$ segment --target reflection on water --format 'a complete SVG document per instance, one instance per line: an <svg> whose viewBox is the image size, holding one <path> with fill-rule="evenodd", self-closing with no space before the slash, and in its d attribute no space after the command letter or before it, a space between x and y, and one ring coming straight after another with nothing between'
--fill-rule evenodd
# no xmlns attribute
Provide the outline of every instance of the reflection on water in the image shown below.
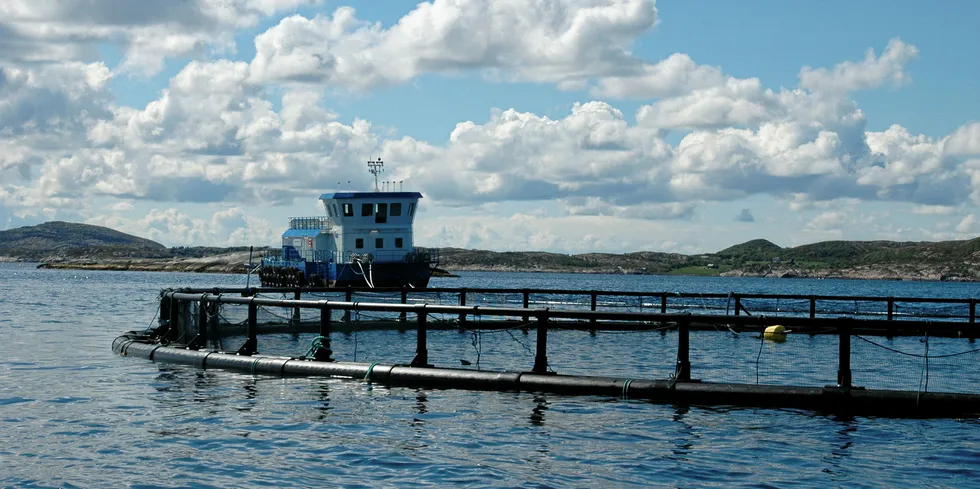
<svg viewBox="0 0 980 489"><path fill-rule="evenodd" d="M535 397L534 400L535 405L529 418L532 425L537 426L544 426L544 414L548 409L548 403L546 399L542 397Z"/></svg>
<svg viewBox="0 0 980 489"><path fill-rule="evenodd" d="M676 432L679 436L675 437L672 452L677 458L675 459L685 461L689 459L685 457L690 454L694 446L693 440L698 437L693 426L685 420L690 411L689 407L681 405L675 405L671 418L677 427Z"/></svg>
<svg viewBox="0 0 980 489"><path fill-rule="evenodd" d="M830 465L822 470L828 473L836 475L836 470L840 468L844 463L844 459L850 455L848 451L854 443L854 435L858 429L858 422L852 419L839 421L843 426L834 432L836 433L829 456L824 457L824 461Z"/></svg>

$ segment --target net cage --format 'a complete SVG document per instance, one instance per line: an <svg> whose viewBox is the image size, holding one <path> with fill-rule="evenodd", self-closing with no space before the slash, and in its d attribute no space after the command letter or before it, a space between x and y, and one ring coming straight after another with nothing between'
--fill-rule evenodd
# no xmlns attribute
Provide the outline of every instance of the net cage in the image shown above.
<svg viewBox="0 0 980 489"><path fill-rule="evenodd" d="M302 299L400 304L465 305L478 307L475 314L426 313L428 362L436 367L502 371L529 371L535 363L537 319L533 310L524 317L479 315L479 306L523 307L525 296L522 292L470 292L461 301L459 293L397 293L336 291L303 294ZM837 384L840 364L840 336L790 330L783 336L765 335L763 326L747 326L738 330L725 323L704 323L689 332L689 358L691 377L703 382L818 387ZM565 374L655 379L670 379L677 372L679 335L676 324L634 321L628 329L612 321L551 320L547 337L547 369ZM852 385L870 388L925 392L976 393L974 382L980 372L980 350L972 339L922 335L889 337L851 334L849 338ZM331 333L328 342L334 361L410 363L416 354L417 313L352 311L331 309L330 314ZM249 305L212 302L193 301L176 301L177 327L170 343L185 344L201 334L201 321L206 321L206 348L221 351L236 351L246 342ZM321 309L260 306L256 307L257 351L266 356L309 357L320 333ZM597 311L603 307L640 312L661 312L661 297L602 296L597 299ZM527 300L529 307L587 311L593 306L563 294L533 294ZM709 311L725 307L724 300L687 298L674 304L675 311L699 307ZM808 314L809 303L787 300L766 304L774 313ZM962 311L942 304L925 314L962 315ZM260 294L256 297L293 300L294 294ZM833 304L832 314L839 313L842 304ZM828 321L828 333L836 328ZM761 304L751 304L758 311Z"/></svg>

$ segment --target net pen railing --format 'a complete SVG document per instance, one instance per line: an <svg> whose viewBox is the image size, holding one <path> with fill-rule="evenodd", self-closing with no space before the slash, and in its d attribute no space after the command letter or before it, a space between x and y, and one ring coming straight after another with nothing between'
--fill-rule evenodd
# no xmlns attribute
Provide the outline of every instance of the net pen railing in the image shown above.
<svg viewBox="0 0 980 489"><path fill-rule="evenodd" d="M161 295L160 325L166 325L163 342L192 349L209 349L246 355L273 354L325 361L393 361L404 365L508 371L551 372L656 377L682 382L692 381L764 385L851 386L925 392L975 392L974 381L980 373L980 351L971 339L951 337L955 324L936 321L840 318L785 317L651 312L649 308L609 311L580 308L523 308L523 296L495 297L475 295L461 307L456 296L440 303L414 302L427 299L410 292L406 298L342 291L317 292L306 299L290 299L290 293L264 293L251 296L166 291ZM384 317L403 321L402 327L396 330L358 328L361 318ZM797 326L818 326L833 332L827 335L796 334ZM878 328L889 330L897 337L868 337L861 332ZM767 326L785 326L788 335L766 335ZM306 323L315 323L315 328L297 328L297 310ZM515 303L515 307L486 306L502 300ZM700 329L691 328L695 321L712 326ZM341 332L333 331L346 320L350 324ZM441 321L452 324L450 328L435 328Z"/></svg>
<svg viewBox="0 0 980 489"><path fill-rule="evenodd" d="M256 289L233 289L226 292L266 295L286 294L297 299L303 296L319 298L343 296L345 301L369 300L377 302L421 303L536 308L559 308L573 310L678 313L690 313L696 315L761 315L787 317L833 318L845 316L861 319L884 319L897 321L929 319L976 324L976 298L846 296L745 293L738 292L718 293L705 293L654 291L464 288L386 289L356 288L333 289L329 288L260 288ZM181 289L189 293L202 293L213 289Z"/></svg>

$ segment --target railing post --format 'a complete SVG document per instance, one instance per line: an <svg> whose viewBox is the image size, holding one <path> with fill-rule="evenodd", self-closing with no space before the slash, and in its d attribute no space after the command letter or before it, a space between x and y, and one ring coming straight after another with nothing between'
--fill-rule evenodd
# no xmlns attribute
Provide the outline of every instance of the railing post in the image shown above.
<svg viewBox="0 0 980 489"><path fill-rule="evenodd" d="M246 343L238 350L238 354L249 356L257 353L257 304L255 304L254 299L248 303L248 314L246 332Z"/></svg>
<svg viewBox="0 0 980 489"><path fill-rule="evenodd" d="M428 363L427 340L427 314L424 303L418 310L417 314L417 342L416 353L410 365L412 367L421 367L430 368L434 366Z"/></svg>
<svg viewBox="0 0 980 489"><path fill-rule="evenodd" d="M851 318L839 318L838 322L839 338L839 358L838 381L838 387L851 388L852 382L850 360L850 354Z"/></svg>
<svg viewBox="0 0 980 489"><path fill-rule="evenodd" d="M810 303L809 310L809 316L812 320L813 319L815 318L816 308L816 301L815 297L811 296L809 299L809 305Z"/></svg>
<svg viewBox="0 0 980 489"><path fill-rule="evenodd" d="M349 303L352 302L352 296L353 292L349 285L345 291L345 301ZM350 309L345 309L345 311L342 320L344 322L351 322L351 316Z"/></svg>
<svg viewBox="0 0 980 489"><path fill-rule="evenodd" d="M171 326L168 335L168 339L171 341L176 341L180 336L179 328L182 324L181 317L181 302L175 299L171 295L170 302L170 316Z"/></svg>
<svg viewBox="0 0 980 489"><path fill-rule="evenodd" d="M535 361L532 370L533 373L547 373L548 364L547 355L547 330L548 316L547 312L538 313L537 320L537 327L536 350Z"/></svg>
<svg viewBox="0 0 980 489"><path fill-rule="evenodd" d="M522 308L527 309L529 305L529 298L530 294L528 289L523 289L522 294L523 292L523 299ZM525 323L529 322L529 316L525 314L522 318L523 322Z"/></svg>
<svg viewBox="0 0 980 489"><path fill-rule="evenodd" d="M159 320L158 325L162 328L157 331L158 334L162 332L169 336L173 325L171 324L170 317L172 307L171 304L172 298L163 295L161 297L159 313ZM165 324L167 329L162 329Z"/></svg>
<svg viewBox="0 0 980 489"><path fill-rule="evenodd" d="M197 336L188 344L188 348L195 349L206 348L208 343L208 324L209 320L207 310L207 302L202 294L202 297L199 302L199 306L197 326L198 332Z"/></svg>
<svg viewBox="0 0 980 489"><path fill-rule="evenodd" d="M298 324L301 322L301 311L300 313L301 308L297 306L293 308L292 322ZM298 286L294 293L294 300L301 300L301 292Z"/></svg>
<svg viewBox="0 0 980 489"><path fill-rule="evenodd" d="M969 316L969 320L970 324L974 324L975 323L976 315L976 299L972 298L971 297L969 306L970 306Z"/></svg>
<svg viewBox="0 0 980 489"><path fill-rule="evenodd" d="M734 297L735 303L734 307L736 316L740 315L741 309L741 300L739 296L735 295Z"/></svg>
<svg viewBox="0 0 980 489"><path fill-rule="evenodd" d="M591 299L590 310L594 313L597 309L597 295L598 295L596 291L591 291ZM590 324L594 327L597 321L593 316L590 320Z"/></svg>
<svg viewBox="0 0 980 489"><path fill-rule="evenodd" d="M331 307L323 306L320 312L319 337L319 347L314 349L313 358L317 361L330 362L334 361L332 357L332 353L330 340L332 315Z"/></svg>
<svg viewBox="0 0 980 489"><path fill-rule="evenodd" d="M407 289L403 286L400 291L401 297L401 304L407 304ZM407 313L403 311L399 316L399 322L405 322L407 318Z"/></svg>
<svg viewBox="0 0 980 489"><path fill-rule="evenodd" d="M891 296L887 300L887 320L893 320L894 300Z"/></svg>
<svg viewBox="0 0 980 489"><path fill-rule="evenodd" d="M459 292L459 306L462 307L466 306L466 289L462 288ZM458 321L460 326L461 327L465 326L466 322L466 314L463 313L459 315Z"/></svg>
<svg viewBox="0 0 980 489"><path fill-rule="evenodd" d="M677 321L678 337L677 364L676 363L675 378L675 382L689 382L691 379L690 350L689 338L690 314L683 318Z"/></svg>
<svg viewBox="0 0 980 489"><path fill-rule="evenodd" d="M666 314L667 310L667 306L668 296L666 292L664 292L661 296L661 314Z"/></svg>

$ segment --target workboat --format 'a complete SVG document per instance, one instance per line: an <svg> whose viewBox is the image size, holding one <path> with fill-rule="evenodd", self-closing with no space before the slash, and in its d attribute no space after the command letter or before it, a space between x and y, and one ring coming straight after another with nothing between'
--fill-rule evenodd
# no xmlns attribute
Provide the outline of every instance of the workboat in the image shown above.
<svg viewBox="0 0 980 489"><path fill-rule="evenodd" d="M281 251L263 257L259 270L260 283L266 287L400 287L425 288L438 262L438 250L415 247L413 243L413 224L421 192L387 191L388 183L393 190L395 182L385 182L385 191L378 188L378 174L383 171L383 161L368 161L369 172L375 176L375 191L348 191L323 194L319 197L325 211L325 216L288 218L288 228L282 235Z"/></svg>

